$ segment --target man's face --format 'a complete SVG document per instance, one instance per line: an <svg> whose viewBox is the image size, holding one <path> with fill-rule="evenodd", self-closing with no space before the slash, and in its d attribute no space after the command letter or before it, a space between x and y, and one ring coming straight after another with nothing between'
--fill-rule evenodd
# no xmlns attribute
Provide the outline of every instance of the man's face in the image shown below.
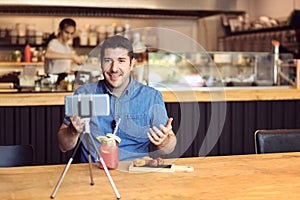
<svg viewBox="0 0 300 200"><path fill-rule="evenodd" d="M64 43L66 43L71 39L72 39L75 33L75 27L71 26L67 26L64 28L65 29L61 31L61 38Z"/></svg>
<svg viewBox="0 0 300 200"><path fill-rule="evenodd" d="M104 56L102 60L102 67L104 76L111 90L112 89L119 89L124 90L127 86L130 80L130 72L131 72L134 61L130 62L130 58L128 55L128 50L121 48L109 48L104 50Z"/></svg>

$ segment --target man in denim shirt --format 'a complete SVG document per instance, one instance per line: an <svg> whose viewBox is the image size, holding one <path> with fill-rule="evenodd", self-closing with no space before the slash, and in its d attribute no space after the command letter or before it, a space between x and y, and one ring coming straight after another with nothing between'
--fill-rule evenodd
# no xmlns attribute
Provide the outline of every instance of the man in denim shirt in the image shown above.
<svg viewBox="0 0 300 200"><path fill-rule="evenodd" d="M172 129L172 118L168 118L167 114L161 93L153 88L142 84L132 79L131 72L135 62L132 46L126 38L116 35L106 40L101 47L101 63L104 79L95 83L87 84L80 87L75 91L75 94L108 94L110 98L110 116L91 117L90 122L90 132L97 146L101 146L96 137L104 134L113 132L111 123L121 118L121 122L118 129L117 134L121 139L119 146L119 160L131 160L149 155L149 150L151 150L150 154L155 156L170 154L174 149L176 145L176 137ZM79 117L66 117L58 132L58 138L60 149L64 152L74 148L79 138L79 133L83 131L83 124ZM81 162L87 162L87 141L83 140ZM93 148L90 148L93 161L97 158L96 152L92 152Z"/></svg>

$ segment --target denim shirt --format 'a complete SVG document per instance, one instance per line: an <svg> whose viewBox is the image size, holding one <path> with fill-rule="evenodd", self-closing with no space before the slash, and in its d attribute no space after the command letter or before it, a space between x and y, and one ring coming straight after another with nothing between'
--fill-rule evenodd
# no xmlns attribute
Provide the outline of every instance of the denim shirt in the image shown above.
<svg viewBox="0 0 300 200"><path fill-rule="evenodd" d="M150 142L147 136L147 132L149 132L149 128L155 126L159 128L159 124L166 125L168 118L166 109L160 92L155 89L140 83L132 79L131 79L130 83L120 98L116 98L108 89L104 80L101 80L96 83L92 83L86 84L78 88L73 94L108 94L110 98L110 116L99 116L90 118L90 131L97 148L102 144L95 138L100 135L105 135L113 132L113 128L111 125L112 121L121 118L121 121L117 133L116 133L121 139L119 146L119 160L131 160L149 155L148 148ZM93 147L93 144L86 139L82 139L82 149L81 162L87 162L87 150L90 149L93 161L97 161L98 157L96 152ZM64 123L69 126L70 122L69 117L65 117Z"/></svg>

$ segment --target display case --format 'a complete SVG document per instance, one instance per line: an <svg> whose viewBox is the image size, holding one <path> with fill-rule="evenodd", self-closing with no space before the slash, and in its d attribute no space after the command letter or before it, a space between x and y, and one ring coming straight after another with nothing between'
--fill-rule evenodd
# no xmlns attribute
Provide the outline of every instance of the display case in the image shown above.
<svg viewBox="0 0 300 200"><path fill-rule="evenodd" d="M146 78L146 82L151 86L158 87L162 86L169 87L202 87L225 86L262 86L285 85L289 85L294 81L296 72L294 64L293 54L280 54L276 55L268 52L188 52L182 53L150 52L148 55L148 65L144 75ZM279 71L283 78L277 80L278 72Z"/></svg>

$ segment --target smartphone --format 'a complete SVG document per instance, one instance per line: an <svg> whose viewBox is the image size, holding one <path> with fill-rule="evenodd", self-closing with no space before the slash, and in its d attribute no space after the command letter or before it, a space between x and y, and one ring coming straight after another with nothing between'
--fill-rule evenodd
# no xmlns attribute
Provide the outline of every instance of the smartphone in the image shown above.
<svg viewBox="0 0 300 200"><path fill-rule="evenodd" d="M79 95L65 96L65 112L66 116L76 116L82 117L103 116L108 116L110 113L109 97L108 94L77 94Z"/></svg>

